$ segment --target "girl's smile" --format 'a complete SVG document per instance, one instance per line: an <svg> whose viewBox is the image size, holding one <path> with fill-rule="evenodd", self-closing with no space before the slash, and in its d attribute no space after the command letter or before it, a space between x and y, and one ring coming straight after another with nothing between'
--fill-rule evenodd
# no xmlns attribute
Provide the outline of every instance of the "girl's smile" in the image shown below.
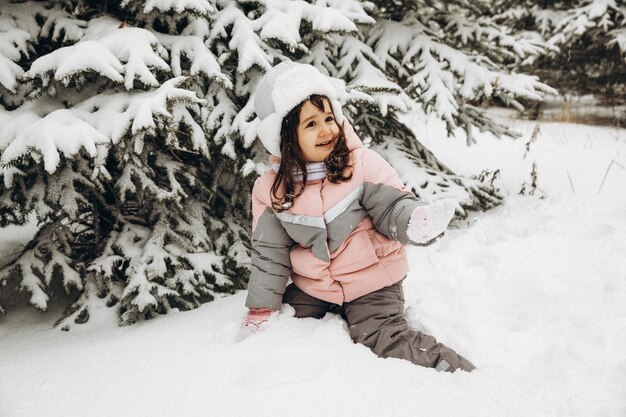
<svg viewBox="0 0 626 417"><path fill-rule="evenodd" d="M327 141L316 145L316 146L321 147L327 146L332 144L334 141L334 139Z"/></svg>

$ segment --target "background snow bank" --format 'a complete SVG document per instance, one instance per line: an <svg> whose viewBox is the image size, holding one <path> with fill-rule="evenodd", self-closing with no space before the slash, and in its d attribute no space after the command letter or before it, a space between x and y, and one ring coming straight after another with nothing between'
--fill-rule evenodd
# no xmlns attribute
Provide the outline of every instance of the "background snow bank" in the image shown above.
<svg viewBox="0 0 626 417"><path fill-rule="evenodd" d="M46 323L31 309L12 304L6 317L0 317L0 417L38 416L322 416L626 416L626 175L626 130L543 123L538 139L524 160L524 146L536 124L511 121L524 136L516 142L483 137L479 144L466 149L463 138L446 140L443 126L431 121L424 131L419 120L413 126L429 135L419 139L454 171L471 175L487 167L501 170L503 187L510 195L503 206L455 224L444 239L429 248L410 248L412 271L405 283L406 315L415 327L431 333L473 361L479 368L473 373L440 373L399 360L377 358L364 347L350 342L345 322L332 314L321 320L292 318L289 306L261 333L237 343L239 326L245 314L244 292L202 306L198 310L170 315L126 328L115 327L111 309L95 313L88 324L66 333L50 327L58 311L45 315ZM550 198L516 196L523 181L529 182L532 162L537 162L538 185ZM616 160L598 193L610 161Z"/></svg>

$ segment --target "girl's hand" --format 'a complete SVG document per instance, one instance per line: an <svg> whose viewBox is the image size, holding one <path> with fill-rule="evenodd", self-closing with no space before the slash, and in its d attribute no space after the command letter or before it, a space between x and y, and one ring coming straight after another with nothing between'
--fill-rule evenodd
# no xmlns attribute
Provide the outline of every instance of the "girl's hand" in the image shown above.
<svg viewBox="0 0 626 417"><path fill-rule="evenodd" d="M452 200L448 199L443 199L437 201L430 205L418 207L412 213L407 230L407 234L410 239L417 244L423 245L432 243L437 238L441 236L454 216L456 203Z"/></svg>
<svg viewBox="0 0 626 417"><path fill-rule="evenodd" d="M242 326L241 337L244 338L249 336L255 333L261 329L268 321L272 312L272 310L268 308L251 308L248 313L244 322Z"/></svg>

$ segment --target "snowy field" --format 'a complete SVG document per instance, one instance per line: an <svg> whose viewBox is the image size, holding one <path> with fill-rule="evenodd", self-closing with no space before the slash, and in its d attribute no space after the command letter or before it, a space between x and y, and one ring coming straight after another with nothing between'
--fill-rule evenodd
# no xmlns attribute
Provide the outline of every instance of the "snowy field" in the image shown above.
<svg viewBox="0 0 626 417"><path fill-rule="evenodd" d="M42 316L32 309L10 304L7 316L0 317L0 417L105 416L424 416L526 416L626 416L626 130L552 123L541 123L539 136L524 159L525 146L536 123L509 120L523 135L519 141L496 140L484 134L479 144L466 149L463 138L443 139L443 126L432 122L422 142L455 172L467 174L499 168L507 200L501 207L455 224L443 240L428 248L410 248L412 271L405 283L406 315L414 326L434 335L479 366L474 373L440 373L399 360L376 358L367 348L351 343L345 323L333 314L321 320L293 318L288 307L261 333L238 342L239 326L245 315L244 292L217 300L198 309L123 328L114 325L110 310L95 313L89 323L66 333L50 327L59 313L58 309ZM536 160L539 190L535 197L517 195L523 181L530 182L531 165ZM18 232L3 230L4 249L20 240ZM416 120L413 128L422 131L424 124Z"/></svg>

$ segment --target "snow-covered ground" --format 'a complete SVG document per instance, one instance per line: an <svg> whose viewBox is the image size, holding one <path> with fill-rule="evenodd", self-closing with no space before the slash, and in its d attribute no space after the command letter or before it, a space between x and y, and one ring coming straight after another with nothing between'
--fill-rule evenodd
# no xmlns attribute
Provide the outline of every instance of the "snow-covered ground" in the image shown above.
<svg viewBox="0 0 626 417"><path fill-rule="evenodd" d="M496 140L484 134L479 144L466 149L463 139L443 139L443 126L431 122L422 141L450 168L465 175L499 167L508 197L503 206L456 224L441 241L428 248L410 248L412 271L405 282L406 314L412 324L458 350L479 367L474 373L440 373L399 360L378 358L364 347L351 343L343 320L333 314L321 320L292 318L289 306L261 333L238 342L239 326L245 313L243 292L205 305L201 308L122 328L114 325L110 310L94 314L89 323L66 333L50 327L59 312L40 313L12 304L6 317L0 317L0 417L64 416L438 416L626 416L626 130L563 124L541 124L539 136L524 159L525 145L536 123L507 121L524 134L520 141ZM536 161L539 191L535 197L517 195L523 181L530 183L531 164ZM3 231L2 239L20 240L18 235ZM422 122L416 121L414 127L423 132Z"/></svg>

